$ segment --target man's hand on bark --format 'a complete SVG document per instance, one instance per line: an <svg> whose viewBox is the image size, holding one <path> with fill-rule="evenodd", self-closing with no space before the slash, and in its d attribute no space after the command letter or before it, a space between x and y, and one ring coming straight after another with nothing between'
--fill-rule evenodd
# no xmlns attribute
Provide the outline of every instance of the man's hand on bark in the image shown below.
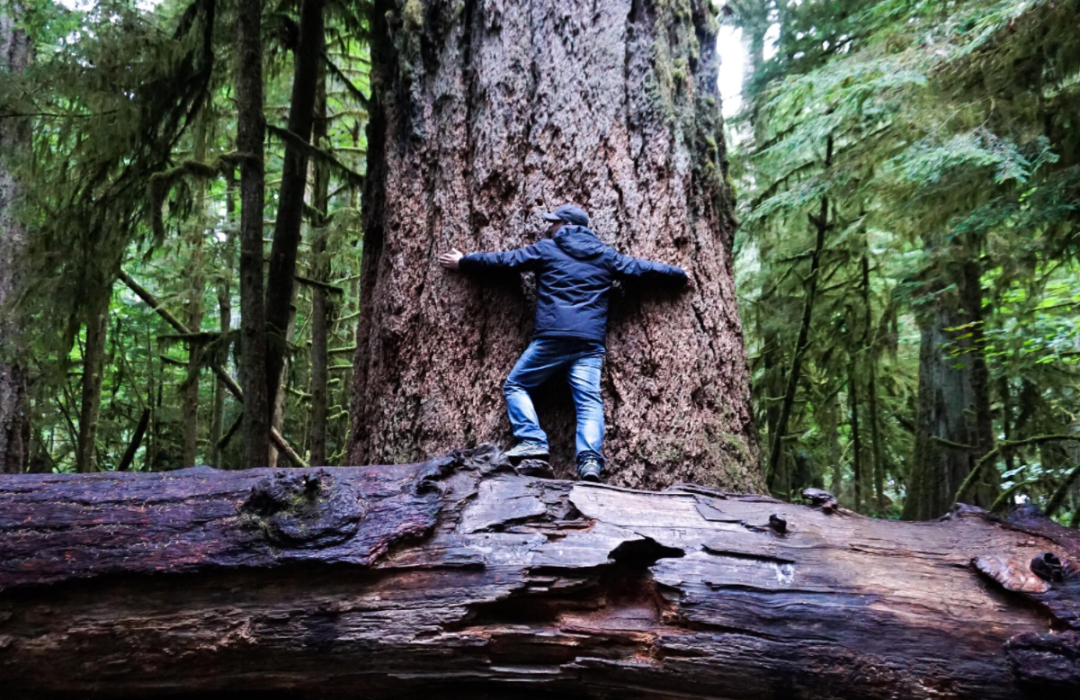
<svg viewBox="0 0 1080 700"><path fill-rule="evenodd" d="M445 268L452 270L458 270L461 258L464 257L463 253L456 248L452 248L450 252L441 254L439 258L439 264Z"/></svg>

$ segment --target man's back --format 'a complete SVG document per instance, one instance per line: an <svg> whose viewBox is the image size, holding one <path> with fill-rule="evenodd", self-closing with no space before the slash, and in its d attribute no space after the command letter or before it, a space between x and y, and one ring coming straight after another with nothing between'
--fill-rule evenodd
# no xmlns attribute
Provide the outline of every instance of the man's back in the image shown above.
<svg viewBox="0 0 1080 700"><path fill-rule="evenodd" d="M592 231L583 226L566 225L561 227L552 239L544 239L533 245L502 253L480 253L463 256L460 265L464 272L479 273L495 269L508 269L537 272L537 303L534 338L552 337L579 338L603 343L606 335L610 290L617 277L647 277L662 283L681 286L688 278L680 268L623 255L601 242Z"/></svg>
<svg viewBox="0 0 1080 700"><path fill-rule="evenodd" d="M577 414L576 447L579 479L598 482L605 462L601 450L604 431L604 412L600 385L605 346L609 296L614 280L619 277L644 278L668 286L685 286L690 281L685 272L677 267L623 255L603 244L589 228L587 212L574 205L565 205L542 217L551 223L548 233L553 237L513 251L464 255L455 248L439 257L441 266L476 274L497 270L534 271L537 276L537 305L534 338L515 365L503 387L511 426L518 444L504 454L512 461L549 458L547 434L541 428L529 392L557 373L566 372Z"/></svg>

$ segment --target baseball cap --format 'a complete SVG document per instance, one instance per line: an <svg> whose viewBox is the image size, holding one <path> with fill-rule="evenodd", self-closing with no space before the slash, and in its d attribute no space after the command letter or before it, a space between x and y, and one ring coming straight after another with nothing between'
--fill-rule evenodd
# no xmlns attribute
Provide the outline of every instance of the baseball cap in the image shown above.
<svg viewBox="0 0 1080 700"><path fill-rule="evenodd" d="M543 218L547 221L562 221L571 224L582 226L588 226L589 222L589 218L586 211L576 205L566 204L559 207L552 213L544 213Z"/></svg>

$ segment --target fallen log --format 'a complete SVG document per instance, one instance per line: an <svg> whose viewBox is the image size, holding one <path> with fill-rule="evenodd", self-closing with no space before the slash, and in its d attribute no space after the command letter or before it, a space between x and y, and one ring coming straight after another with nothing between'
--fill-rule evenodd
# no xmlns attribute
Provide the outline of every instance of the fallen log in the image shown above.
<svg viewBox="0 0 1080 700"><path fill-rule="evenodd" d="M7 698L89 697L106 698L277 692L296 698L381 698L451 693L452 697L797 698L1080 698L1080 536L1027 509L1002 519L966 506L930 523L882 522L846 511L826 492L807 491L810 507L685 485L657 493L523 476L509 467L495 449L481 447L413 465L233 471L194 468L170 473L0 476L0 673Z"/></svg>

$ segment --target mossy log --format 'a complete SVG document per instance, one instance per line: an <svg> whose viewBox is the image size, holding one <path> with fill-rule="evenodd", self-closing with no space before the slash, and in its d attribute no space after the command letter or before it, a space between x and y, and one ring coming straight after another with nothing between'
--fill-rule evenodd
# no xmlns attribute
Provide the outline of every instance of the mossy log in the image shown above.
<svg viewBox="0 0 1080 700"><path fill-rule="evenodd" d="M846 511L824 492L807 492L808 506L684 485L653 493L518 474L493 448L479 448L412 465L231 471L197 468L160 474L0 475L0 671L7 698L208 696L218 694L305 698L464 697L783 698L1008 698L1080 696L1080 535L1025 509L1003 520L963 505L941 521L922 523L877 521Z"/></svg>

